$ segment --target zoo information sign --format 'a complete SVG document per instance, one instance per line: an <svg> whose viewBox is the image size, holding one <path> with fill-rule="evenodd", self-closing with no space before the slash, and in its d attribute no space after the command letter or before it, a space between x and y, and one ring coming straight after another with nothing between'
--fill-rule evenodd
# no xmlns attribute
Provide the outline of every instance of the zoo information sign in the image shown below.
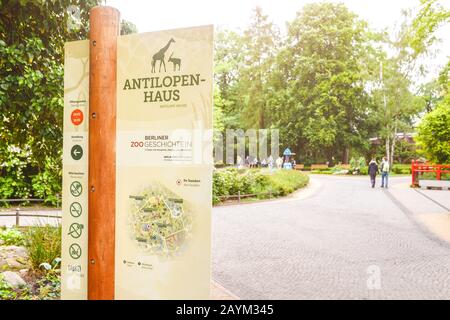
<svg viewBox="0 0 450 320"><path fill-rule="evenodd" d="M65 48L64 102L63 168L63 193L62 208L63 212L62 227L62 282L61 286L62 294L65 299L87 299L87 256L88 240L87 235L88 209L88 122L85 118L89 111L88 101L89 93L89 40L66 43Z"/></svg>
<svg viewBox="0 0 450 320"><path fill-rule="evenodd" d="M115 298L120 299L209 299L211 225L212 134L203 134L212 130L213 26L206 26L121 36L117 40L117 99L116 142L110 147L116 150ZM86 40L66 44L65 77L65 121L63 183L63 246L62 295L64 299L85 299L87 295L87 194L88 186L86 180L88 169L86 140L88 135L85 118L88 113L87 89L89 45Z"/></svg>

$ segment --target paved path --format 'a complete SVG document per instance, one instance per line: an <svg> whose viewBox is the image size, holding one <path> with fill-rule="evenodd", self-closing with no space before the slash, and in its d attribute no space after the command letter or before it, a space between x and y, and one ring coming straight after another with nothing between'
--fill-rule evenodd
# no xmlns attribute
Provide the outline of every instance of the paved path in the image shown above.
<svg viewBox="0 0 450 320"><path fill-rule="evenodd" d="M61 216L61 210L56 209L46 210L26 208L20 210L19 225L22 226L29 226L33 225L35 226L50 225L57 226L62 220L58 218L48 217L44 216ZM16 217L11 215L16 215L16 210L1 209L0 212L0 226L4 226L11 227L16 225ZM36 217L25 216L30 214L37 215Z"/></svg>
<svg viewBox="0 0 450 320"><path fill-rule="evenodd" d="M213 276L216 281L242 299L450 299L450 244L445 239L450 233L450 212L443 208L450 208L450 193L446 191L425 191L426 194L444 207L435 203L408 187L409 178L391 178L389 191L380 188L370 189L367 177L314 176L312 180L314 188L299 196L270 202L231 206L217 207L213 209Z"/></svg>

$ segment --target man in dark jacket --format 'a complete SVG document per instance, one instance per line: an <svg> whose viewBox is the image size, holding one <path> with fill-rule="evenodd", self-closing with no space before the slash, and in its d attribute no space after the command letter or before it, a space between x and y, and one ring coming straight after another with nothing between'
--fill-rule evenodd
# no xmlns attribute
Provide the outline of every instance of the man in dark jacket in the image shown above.
<svg viewBox="0 0 450 320"><path fill-rule="evenodd" d="M376 176L378 172L378 166L375 160L373 158L369 164L368 172L370 177L372 188L376 187L375 186Z"/></svg>

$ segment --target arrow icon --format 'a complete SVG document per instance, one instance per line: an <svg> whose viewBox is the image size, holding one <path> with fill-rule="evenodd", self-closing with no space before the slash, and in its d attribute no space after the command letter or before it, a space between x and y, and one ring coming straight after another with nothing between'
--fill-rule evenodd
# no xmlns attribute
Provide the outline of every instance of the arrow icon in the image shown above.
<svg viewBox="0 0 450 320"><path fill-rule="evenodd" d="M83 154L83 150L81 146L79 145L74 145L71 150L71 155L74 160L80 160L82 158Z"/></svg>

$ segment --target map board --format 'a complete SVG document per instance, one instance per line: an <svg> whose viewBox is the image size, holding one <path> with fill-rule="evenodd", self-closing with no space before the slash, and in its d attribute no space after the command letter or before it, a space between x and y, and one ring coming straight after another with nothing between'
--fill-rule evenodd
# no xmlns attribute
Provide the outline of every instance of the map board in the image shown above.
<svg viewBox="0 0 450 320"><path fill-rule="evenodd" d="M212 165L200 158L211 143L208 136L194 142L194 137L212 128L212 104L213 28L209 26L122 36L118 40L117 91L117 152L116 227L116 298L149 299L208 299L210 283L210 245L211 183Z"/></svg>

